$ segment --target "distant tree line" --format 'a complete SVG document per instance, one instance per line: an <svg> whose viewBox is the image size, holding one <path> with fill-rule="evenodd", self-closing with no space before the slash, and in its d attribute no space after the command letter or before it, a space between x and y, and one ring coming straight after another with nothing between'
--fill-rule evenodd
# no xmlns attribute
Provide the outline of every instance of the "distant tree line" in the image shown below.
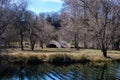
<svg viewBox="0 0 120 80"><path fill-rule="evenodd" d="M33 12L27 9L28 4L27 0L16 0L18 1L12 0L0 0L0 43L4 42L5 43L4 47L11 47L12 45L13 44L20 45L21 50L24 50L24 42L29 42L31 50L34 50L36 44L40 44L38 45L42 48L44 48L44 44L47 44L49 41L54 40L64 40L74 45L74 46L78 51L81 47L84 48L101 49L102 52L104 57L107 57L107 50L110 49L116 50L120 50L120 1L118 0L62 0L64 3L60 13L41 13L37 15Z"/></svg>

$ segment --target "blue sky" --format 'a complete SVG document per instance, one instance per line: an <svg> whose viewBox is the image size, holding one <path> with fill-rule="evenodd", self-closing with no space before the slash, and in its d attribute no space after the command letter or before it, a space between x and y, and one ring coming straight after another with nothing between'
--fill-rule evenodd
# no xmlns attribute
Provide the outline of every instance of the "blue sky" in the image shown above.
<svg viewBox="0 0 120 80"><path fill-rule="evenodd" d="M62 1L60 0L27 0L29 1L28 8L30 10L36 13L37 14L44 12L53 12L60 11L60 10L62 7Z"/></svg>

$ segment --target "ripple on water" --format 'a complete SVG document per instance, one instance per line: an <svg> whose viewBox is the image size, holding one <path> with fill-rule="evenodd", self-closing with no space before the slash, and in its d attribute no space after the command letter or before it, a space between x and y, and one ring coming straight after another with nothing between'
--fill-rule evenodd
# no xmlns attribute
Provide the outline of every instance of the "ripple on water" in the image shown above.
<svg viewBox="0 0 120 80"><path fill-rule="evenodd" d="M76 64L66 65L68 66L64 65L49 65L51 64L47 65L46 64L34 65L26 65L22 66L24 65L6 64L1 64L0 67L0 80L120 80L120 63L106 63L108 64L104 63L100 64L86 63L88 64Z"/></svg>

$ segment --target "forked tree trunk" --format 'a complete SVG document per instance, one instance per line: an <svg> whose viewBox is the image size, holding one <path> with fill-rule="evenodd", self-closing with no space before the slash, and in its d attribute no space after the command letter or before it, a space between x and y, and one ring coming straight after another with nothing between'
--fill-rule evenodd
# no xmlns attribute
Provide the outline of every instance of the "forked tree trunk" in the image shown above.
<svg viewBox="0 0 120 80"><path fill-rule="evenodd" d="M32 45L30 45L32 52L34 50L35 44L37 39L33 36L35 35L31 35L30 38L30 44Z"/></svg>
<svg viewBox="0 0 120 80"><path fill-rule="evenodd" d="M35 42L34 41L32 42L31 40L31 50L33 51L35 46Z"/></svg>

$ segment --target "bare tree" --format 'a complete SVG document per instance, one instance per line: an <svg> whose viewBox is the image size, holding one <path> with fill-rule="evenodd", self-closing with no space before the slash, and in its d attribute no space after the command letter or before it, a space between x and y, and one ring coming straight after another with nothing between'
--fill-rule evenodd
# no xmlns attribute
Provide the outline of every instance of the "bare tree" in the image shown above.
<svg viewBox="0 0 120 80"><path fill-rule="evenodd" d="M12 15L11 17L11 7L10 0L0 0L0 36L3 34L7 27L8 26L9 26Z"/></svg>
<svg viewBox="0 0 120 80"><path fill-rule="evenodd" d="M118 7L116 8L114 7L119 5L114 2L116 1L108 0L90 0L85 2L85 0L81 0L84 4L88 10L89 19L89 23L90 27L92 30L92 36L94 36L98 42L101 50L103 52L103 56L106 57L107 57L107 50L109 49L109 45L110 46L114 36L114 34L116 30L117 28L118 30L118 27L113 25L113 24L117 18L118 17L114 17L117 15L113 13L118 13L119 11L118 12Z"/></svg>
<svg viewBox="0 0 120 80"><path fill-rule="evenodd" d="M66 13L67 15L67 19L68 17L67 21L65 18L64 20L64 16L62 20L63 20L63 24L65 24L65 25L68 24L70 25L67 25L67 31L68 31L73 34L74 47L78 50L79 50L79 46L80 38L82 34L82 33L84 30L83 24L84 16L83 10L85 9L80 5L82 5L80 0L64 0L64 4L63 8L62 13ZM66 21L66 24L65 23Z"/></svg>
<svg viewBox="0 0 120 80"><path fill-rule="evenodd" d="M28 12L27 16L27 20L28 26L27 24L28 28L27 34L29 34L25 37L29 37L31 50L34 50L35 44L38 38L37 35L37 30L38 22L37 24L38 19L36 15L32 12Z"/></svg>
<svg viewBox="0 0 120 80"><path fill-rule="evenodd" d="M103 56L106 57L107 57L107 51L112 44L113 41L118 42L117 44L119 45L119 39L115 39L115 37L116 36L119 34L117 30L119 30L119 15L120 11L119 8L120 2L119 0L113 1L115 0L73 0L62 0L64 1L63 10L62 14L63 13L67 14L67 20L66 17L63 17L63 26L68 26L68 28L66 30L72 31L70 32L74 34L75 49L76 48L78 49L79 46L78 46L80 38L83 38L85 47L86 45L87 39L91 39L91 40L95 41L96 45L99 44L99 47L103 53ZM88 38L88 36L86 39L86 35L88 35L90 36L91 33L91 37Z"/></svg>
<svg viewBox="0 0 120 80"><path fill-rule="evenodd" d="M10 26L12 19L12 9L13 5L12 2L11 4L12 0L0 0L0 42L4 42L1 40L3 36L5 37L3 34L6 30L8 27L9 26ZM1 46L1 45L5 44L3 43L4 44L0 44L0 48ZM1 54L1 50L0 52Z"/></svg>
<svg viewBox="0 0 120 80"><path fill-rule="evenodd" d="M114 14L113 21L114 22L112 22L114 27L116 27L113 39L113 49L118 50L120 50L120 45L119 47L120 43L120 30L119 32L120 28L120 10L119 6L114 6L114 10L117 10L112 14Z"/></svg>
<svg viewBox="0 0 120 80"><path fill-rule="evenodd" d="M38 29L37 34L39 39L40 45L42 49L44 48L44 44L48 43L51 39L51 36L54 30L54 28L46 19L46 15L43 13L41 13L38 18L38 22L37 20L38 24L37 31Z"/></svg>
<svg viewBox="0 0 120 80"><path fill-rule="evenodd" d="M15 16L14 19L15 24L14 22L16 29L17 29L19 33L20 39L21 50L24 50L23 42L24 38L24 33L26 29L27 23L26 18L27 12L26 8L27 6L27 2L25 1L20 0L22 1L18 4L16 4L15 12L14 15Z"/></svg>

